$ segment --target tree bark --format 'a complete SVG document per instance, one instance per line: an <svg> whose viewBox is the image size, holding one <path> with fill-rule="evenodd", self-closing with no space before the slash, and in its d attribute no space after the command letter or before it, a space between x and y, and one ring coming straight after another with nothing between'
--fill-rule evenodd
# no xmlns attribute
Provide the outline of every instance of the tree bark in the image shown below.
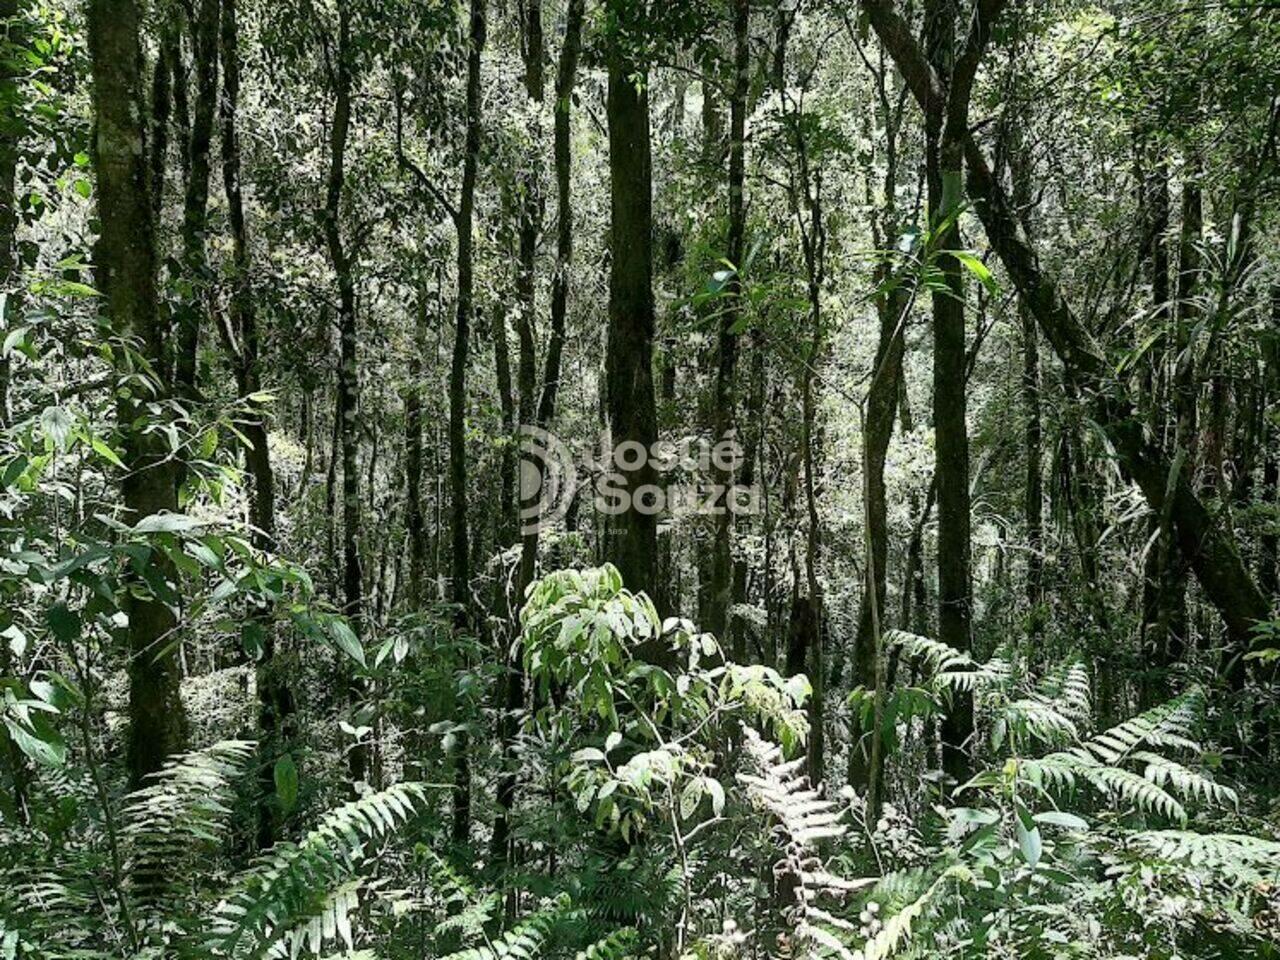
<svg viewBox="0 0 1280 960"><path fill-rule="evenodd" d="M188 285L177 310L177 337L175 367L176 389L188 398L196 396L197 355L205 289L209 281L206 252L206 241L210 170L210 152L218 98L218 60L221 6L219 0L199 0L191 26L196 92L189 143L184 144L189 160L189 171L185 190L182 235L182 256L184 279Z"/></svg>
<svg viewBox="0 0 1280 960"><path fill-rule="evenodd" d="M1280 504L1276 499L1280 485L1280 429L1273 418L1266 418L1264 427L1265 435L1263 471L1260 499L1267 512L1263 515L1264 531L1260 538L1258 556L1258 576L1260 588L1267 599L1273 602L1280 591L1280 568L1277 563L1280 550ZM1276 338L1280 333L1280 282L1270 287L1271 337L1264 345L1264 366L1267 389L1265 399L1273 407L1280 403L1280 343Z"/></svg>
<svg viewBox="0 0 1280 960"><path fill-rule="evenodd" d="M93 77L92 103L95 119L94 156L98 174L97 193L100 233L95 252L97 282L114 328L122 336L136 337L147 360L160 365L166 349L166 335L159 315L156 286L156 256L141 79L140 14L136 0L91 0L88 9L89 45ZM179 691L179 667L173 635L177 623L170 605L140 584L128 591L124 605L129 621L129 725L127 757L130 784L135 787L185 745L187 723ZM130 468L121 482L126 522L135 523L148 515L177 509L172 463L153 438L157 433L137 430L138 419L154 421L159 414L144 401L131 396L118 399L118 421L125 440L125 458ZM173 574L155 551L148 560L162 567L162 576ZM159 382L152 384L158 396L166 396L170 384Z"/></svg>
<svg viewBox="0 0 1280 960"><path fill-rule="evenodd" d="M364 596L359 543L360 517L359 436L358 411L359 399L358 338L354 268L341 230L341 211L345 180L345 157L351 125L352 69L349 5L340 1L338 8L338 32L330 76L335 99L330 132L330 161L322 220L327 247L338 284L340 353L337 386L337 416L342 469L342 498L343 610L357 636L364 635ZM352 746L349 755L349 775L354 783L366 780L368 751L361 742ZM352 684L350 692L357 699L361 693L361 684Z"/></svg>
<svg viewBox="0 0 1280 960"><path fill-rule="evenodd" d="M465 140L461 189L455 220L457 239L457 283L456 328L449 387L450 414L449 419L452 573L451 595L460 625L467 623L470 606L470 561L467 519L467 474L465 429L466 407L466 379L471 325L474 319L473 225L475 194L481 135L481 57L486 37L485 0L471 0L469 18L469 47L467 61ZM455 758L452 831L454 842L464 843L469 839L471 814L471 787L467 737L459 735Z"/></svg>
<svg viewBox="0 0 1280 960"><path fill-rule="evenodd" d="M932 292L933 336L933 411L936 456L938 532L938 640L965 653L971 648L971 594L969 468L965 384L965 295L959 259L947 252L961 247L957 219L961 201L962 147L959 137L967 126L967 103L957 104L963 80L955 62L955 11L950 0L930 0L925 9L929 63L942 84L923 104L926 133L926 173L932 251L947 290ZM969 770L967 747L973 731L972 694L957 690L942 726L944 772L957 784L966 781Z"/></svg>
<svg viewBox="0 0 1280 960"><path fill-rule="evenodd" d="M406 502L405 519L409 552L408 586L405 595L409 610L420 610L424 600L427 558L427 546L421 490L423 455L422 431L423 361L428 346L427 341L429 312L427 299L426 284L421 284L416 313L414 344L409 357L409 384L404 395L405 417L405 462Z"/></svg>
<svg viewBox="0 0 1280 960"><path fill-rule="evenodd" d="M0 318L0 335L5 335L13 327L20 285L15 254L15 244L18 218L17 213L16 176L19 147L23 131L16 118L20 95L16 74L7 63L0 63L0 102L9 107L0 116L0 289L6 296L4 313ZM3 738L12 789L12 811L17 823L25 825L29 822L27 799L29 772L24 755L12 738L6 734ZM0 356L0 429L10 425L10 364L7 356ZM15 39L14 34L22 28L17 19L18 9L17 0L0 0L0 21L9 25L11 43ZM15 672L10 645L0 642L0 676L12 676Z"/></svg>
<svg viewBox="0 0 1280 960"><path fill-rule="evenodd" d="M745 252L745 124L749 79L750 50L748 33L750 10L749 0L733 0L733 85L730 100L730 120L728 162L728 215L727 258L733 266L733 273L726 288L727 303L721 313L717 337L717 361L712 414L713 444L732 439L736 444L736 399L735 380L743 288L741 274ZM736 635L731 639L730 611L732 599L732 551L733 515L729 509L730 491L735 479L733 468L718 468L714 479L723 492L723 500L715 520L712 550L707 630L732 646L734 659L740 661L746 650Z"/></svg>
<svg viewBox="0 0 1280 960"><path fill-rule="evenodd" d="M610 554L628 588L656 596L657 516L641 502L647 486L655 484L656 472L647 453L657 438L656 410L652 372L652 354L655 323L652 284L652 190L647 73L644 65L635 61L624 45L632 41L629 34L609 36L607 104L611 208L609 320L606 354L606 407L613 451L631 451L617 456L614 469L630 503L613 518ZM643 15L643 10L624 9L621 0L611 0L622 20ZM635 455L635 444L644 449L645 455Z"/></svg>
<svg viewBox="0 0 1280 960"><path fill-rule="evenodd" d="M253 293L250 282L249 246L241 186L241 161L237 122L240 73L236 0L223 0L220 35L223 93L221 102L223 183L233 246L232 256L233 284L230 298L228 339L240 397L249 398L260 389L260 346ZM285 665L277 661L276 639L269 617L260 620L263 633L261 657L257 671L260 741L263 762L258 787L263 798L274 794L273 763L293 739L292 723L296 708ZM254 546L265 552L275 548L274 476L270 458L265 417L257 403L248 399L250 413L242 425L247 442L244 453L251 484L250 513ZM264 804L258 814L258 848L268 848L276 839L276 823Z"/></svg>

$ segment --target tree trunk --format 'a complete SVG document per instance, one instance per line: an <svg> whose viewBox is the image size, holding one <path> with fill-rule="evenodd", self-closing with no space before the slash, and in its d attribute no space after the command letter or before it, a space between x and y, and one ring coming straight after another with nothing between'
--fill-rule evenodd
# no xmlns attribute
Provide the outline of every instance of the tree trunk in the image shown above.
<svg viewBox="0 0 1280 960"><path fill-rule="evenodd" d="M166 336L159 316L156 286L156 257L141 80L140 13L135 0L92 0L88 7L89 45L93 75L94 149L98 178L97 193L100 233L95 252L96 278L114 329L119 335L137 338L146 357L159 366L166 351ZM138 583L127 594L129 665L129 725L127 757L130 785L136 787L185 744L187 722L179 691L179 663L172 634L177 624L170 605ZM118 418L129 468L122 483L125 522L134 523L149 515L177 508L173 469L166 451L154 440L159 431L143 432L133 426L141 419L154 426L154 416L145 414L136 398L123 397L118 400ZM161 397L168 393L168 383L154 384ZM163 565L159 552L151 553L150 562Z"/></svg>
<svg viewBox="0 0 1280 960"><path fill-rule="evenodd" d="M17 221L16 174L19 148L22 131L8 116L0 124L0 288L7 296L4 312L0 317L0 335L6 335L14 326L19 287L15 256ZM4 735L6 758L12 786L12 812L18 824L28 824L27 793L29 772L24 755L11 736ZM0 101L11 111L19 104L20 93L12 67L0 62ZM7 356L0 356L0 429L10 425L10 364ZM0 21L9 25L11 43L18 39L13 35L23 27L17 19L18 11L17 0L0 0ZM0 643L0 677L16 674L9 642Z"/></svg>
<svg viewBox="0 0 1280 960"><path fill-rule="evenodd" d="M730 439L737 444L735 373L738 349L738 330L743 290L740 273L743 268L745 228L744 182L745 174L745 125L749 79L749 0L733 0L734 64L734 81L731 95L728 168L728 220L727 257L735 272L726 286L727 306L722 310L717 337L717 362L712 415L712 442L717 444ZM732 554L733 515L729 509L730 491L735 479L733 468L717 468L715 479L723 495L720 512L715 515L709 591L709 619L705 628L726 643L731 643L735 660L741 660L744 650L737 638L730 639L730 611L732 596Z"/></svg>
<svg viewBox="0 0 1280 960"><path fill-rule="evenodd" d="M260 389L260 349L253 292L250 285L249 249L240 180L241 164L237 119L240 68L235 0L223 0L220 39L221 60L224 80L221 106L223 179L233 246L233 286L229 303L230 325L228 336L240 397L249 398ZM277 756L287 750L293 736L292 721L296 708L285 665L276 661L276 639L269 617L262 617L262 654L257 673L261 751L263 761L258 788L264 798L274 793L273 764ZM251 484L250 514L255 547L266 552L275 548L274 476L270 459L265 418L256 402L249 400L251 412L242 426L247 442L244 453ZM258 848L267 849L276 839L275 822L264 804L259 813Z"/></svg>
<svg viewBox="0 0 1280 960"><path fill-rule="evenodd" d="M929 220L933 234L930 239L947 292L932 292L933 334L933 411L936 451L938 534L938 640L965 653L971 649L970 503L965 378L965 296L959 260L945 251L961 248L956 218L961 200L962 151L948 109L955 95L955 13L949 0L930 0L925 13L930 65L942 81L945 95L929 96L924 103ZM967 748L973 729L972 694L957 690L942 726L944 772L957 784L969 779Z"/></svg>
<svg viewBox="0 0 1280 960"><path fill-rule="evenodd" d="M421 490L423 453L422 434L423 360L427 350L428 319L429 315L426 286L422 283L417 306L414 345L409 357L409 384L404 394L405 416L405 448L406 500L405 520L409 551L408 587L405 593L409 610L421 610L425 595L426 562L427 548Z"/></svg>
<svg viewBox="0 0 1280 960"><path fill-rule="evenodd" d="M609 316L606 361L606 410L620 488L628 499L612 520L610 555L628 588L656 596L657 516L643 500L644 488L654 484L658 477L647 453L657 438L656 411L652 370L652 352L655 323L652 284L652 198L648 87L636 79L645 75L645 66L632 60L626 49L630 35L609 37L607 106L611 205ZM618 9L620 19L636 15L639 11ZM621 9L621 0L610 0Z"/></svg>
<svg viewBox="0 0 1280 960"><path fill-rule="evenodd" d="M182 254L184 278L189 286L178 307L175 375L177 392L189 398L195 397L198 342L208 277L206 241L210 170L210 151L218 98L218 68L220 0L199 0L191 26L196 92L189 143L185 145L189 161L184 203L182 235Z"/></svg>
<svg viewBox="0 0 1280 960"><path fill-rule="evenodd" d="M1263 516L1264 530L1259 542L1258 563L1259 586L1266 598L1273 603L1280 590L1280 568L1277 564L1280 551L1280 504L1277 500L1277 492L1280 487L1280 428L1274 419L1268 418L1264 427L1265 435L1263 471L1260 499L1266 510ZM1280 403L1280 343L1275 338L1280 329L1280 282L1270 287L1270 300L1272 337L1264 345L1264 357L1267 401L1273 406Z"/></svg>
<svg viewBox="0 0 1280 960"><path fill-rule="evenodd" d="M344 1L338 5L338 35L331 80L335 97L330 133L330 160L323 223L329 254L338 283L340 354L337 387L337 416L342 469L342 497L343 609L358 637L363 635L364 606L363 585L358 536L360 528L359 427L358 420L359 386L357 327L354 264L350 261L341 228L341 210L345 179L345 156L351 124L351 49L349 8ZM367 779L367 750L363 744L355 744L349 754L349 772L353 783ZM352 684L351 695L359 698L361 684Z"/></svg>
<svg viewBox="0 0 1280 960"><path fill-rule="evenodd" d="M451 594L460 626L468 621L470 564L467 518L467 473L465 428L466 406L466 383L470 330L474 317L473 282L473 218L481 129L481 57L486 35L485 0L471 0L466 93L466 124L461 192L455 218L457 237L457 283L456 329L449 386L450 415L449 419L452 573ZM471 814L471 787L467 737L459 734L455 758L452 833L455 842L464 843L469 839Z"/></svg>

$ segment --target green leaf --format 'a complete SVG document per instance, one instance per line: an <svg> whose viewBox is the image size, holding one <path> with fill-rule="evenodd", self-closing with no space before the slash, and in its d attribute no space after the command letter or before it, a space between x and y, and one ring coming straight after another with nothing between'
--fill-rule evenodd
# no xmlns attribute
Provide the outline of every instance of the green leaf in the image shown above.
<svg viewBox="0 0 1280 960"><path fill-rule="evenodd" d="M283 815L288 815L293 809L296 804L298 793L298 771L291 754L286 753L277 760L274 766L273 776L277 797L280 803Z"/></svg>
<svg viewBox="0 0 1280 960"><path fill-rule="evenodd" d="M999 294L999 286L990 270L983 261L968 251L949 251L960 263L963 267L975 277L987 290L993 296Z"/></svg>
<svg viewBox="0 0 1280 960"><path fill-rule="evenodd" d="M1064 811L1048 811L1033 815L1034 822L1043 825L1055 826L1074 831L1089 831L1089 825L1087 821L1080 817Z"/></svg>
<svg viewBox="0 0 1280 960"><path fill-rule="evenodd" d="M37 721L29 728L5 716L4 723L13 741L25 755L35 762L50 767L61 767L66 761L66 744L53 728L41 721Z"/></svg>
<svg viewBox="0 0 1280 960"><path fill-rule="evenodd" d="M121 469L125 469L125 464L111 447L104 441L100 438L94 436L91 441L92 449L104 459Z"/></svg>
<svg viewBox="0 0 1280 960"><path fill-rule="evenodd" d="M1039 830L1035 823L1024 808L1019 805L1015 822L1017 838L1020 852L1024 860L1034 869L1042 855L1042 842Z"/></svg>
<svg viewBox="0 0 1280 960"><path fill-rule="evenodd" d="M59 406L52 406L43 410L40 418L41 428L45 436L55 449L61 451L65 450L72 431L72 420L70 414L63 408Z"/></svg>
<svg viewBox="0 0 1280 960"><path fill-rule="evenodd" d="M81 621L78 615L69 609L65 603L56 603L47 610L46 617L51 631L56 639L62 643L68 643L78 638L81 632Z"/></svg>
<svg viewBox="0 0 1280 960"><path fill-rule="evenodd" d="M683 821L692 817L700 803L704 791L702 782L700 778L689 781L680 795L680 816Z"/></svg>
<svg viewBox="0 0 1280 960"><path fill-rule="evenodd" d="M181 532L193 529L202 525L201 521L184 514L165 511L145 517L132 528L135 533Z"/></svg>
<svg viewBox="0 0 1280 960"><path fill-rule="evenodd" d="M359 639L345 619L335 617L330 624L330 634L341 650L363 667L366 665L364 649Z"/></svg>

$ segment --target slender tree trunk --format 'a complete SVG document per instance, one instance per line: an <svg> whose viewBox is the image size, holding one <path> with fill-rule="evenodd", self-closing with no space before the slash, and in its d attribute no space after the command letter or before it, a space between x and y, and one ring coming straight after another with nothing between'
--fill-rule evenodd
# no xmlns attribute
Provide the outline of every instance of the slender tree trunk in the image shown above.
<svg viewBox="0 0 1280 960"><path fill-rule="evenodd" d="M0 317L0 337L6 336L13 327L20 286L15 255L15 244L17 227L16 174L19 148L22 131L12 118L19 103L20 93L12 68L5 62L0 64L0 102L6 105L5 114L0 120L0 291L6 295L4 312ZM19 825L28 823L27 792L29 773L25 757L12 738L6 734L3 738L12 791L12 811ZM10 364L7 356L0 356L0 429L10 425ZM0 0L0 21L8 25L10 43L18 41L17 32L23 28L18 20L18 0ZM13 676L15 669L9 643L0 643L0 676Z"/></svg>
<svg viewBox="0 0 1280 960"><path fill-rule="evenodd" d="M536 359L534 352L532 319L536 311L534 277L536 241L541 225L541 197L537 193L537 172L531 177L526 210L521 226L521 285L522 311L520 323L520 423L547 428L553 419L559 384L567 300L567 277L572 255L572 213L570 183L570 100L576 76L585 0L570 0L555 86L554 160L557 191L558 234L556 271L552 279L551 325L541 393L535 410L533 403ZM517 715L524 704L524 678L522 657L514 651L507 659L501 734L504 761L508 767L500 778L497 792L498 810L491 839L495 862L510 862L510 823L516 795L517 773L511 751ZM542 10L540 0L534 0L525 11L526 93L536 105L544 99ZM517 617L527 586L532 582L536 566L539 537L538 518L527 518L521 511L521 555L514 612ZM531 465L538 471L539 490L545 481L545 464L540 459Z"/></svg>
<svg viewBox="0 0 1280 960"><path fill-rule="evenodd" d="M338 5L338 34L331 79L335 100L330 132L330 159L323 223L328 250L338 284L340 353L337 388L337 417L342 469L342 499L343 609L358 637L364 633L363 579L359 549L360 503L358 455L360 431L358 421L359 390L358 343L354 265L349 256L341 228L341 212L345 178L345 156L350 132L352 95L350 9L344 1ZM367 776L367 747L358 743L349 752L349 769L352 782L362 782ZM350 692L358 699L361 685L353 684Z"/></svg>
<svg viewBox="0 0 1280 960"><path fill-rule="evenodd" d="M486 37L485 0L470 0L466 95L466 124L461 192L455 219L457 238L457 273L458 281L455 340L452 359L449 390L450 413L449 422L452 565L452 598L461 625L467 623L470 606L470 559L467 520L467 474L465 428L466 406L466 379L471 325L474 319L473 276L473 219L481 130L481 57ZM452 833L455 842L465 843L470 835L471 797L469 746L466 736L459 736L455 758Z"/></svg>
<svg viewBox="0 0 1280 960"><path fill-rule="evenodd" d="M503 434L509 439L516 436L518 415L515 388L513 384L505 310L495 309L492 313L490 334L494 345L495 379L498 390L500 413ZM508 442L500 452L498 465L499 481L499 502L495 520L496 542L501 549L507 547L517 535L517 506L515 485L517 464L516 452ZM505 605L508 598L500 576L495 582L495 604Z"/></svg>
<svg viewBox="0 0 1280 960"><path fill-rule="evenodd" d="M169 127L173 103L172 81L175 69L174 64L178 57L175 49L177 45L176 32L172 16L162 25L157 54L152 73L151 98L152 123L151 128L151 150L149 158L151 174L151 195L153 222L159 223L162 214L167 161Z"/></svg>
<svg viewBox="0 0 1280 960"><path fill-rule="evenodd" d="M1277 563L1280 552L1280 503L1277 499L1277 492L1280 487L1280 428L1274 418L1274 411L1280 403L1280 345L1273 335L1264 348L1265 375L1267 387L1266 399L1273 409L1273 417L1266 419L1263 470L1260 499L1267 511L1264 515L1264 531L1260 539L1258 555L1258 572L1259 586L1265 597L1274 602L1280 590L1280 568ZM1280 282L1270 287L1270 304L1273 333L1280 330Z"/></svg>
<svg viewBox="0 0 1280 960"><path fill-rule="evenodd" d="M960 262L946 251L961 247L955 217L962 198L962 151L947 113L954 85L955 12L949 0L932 0L925 7L929 62L942 81L946 96L930 96L924 104L929 219L935 234L931 240L948 293L933 292L933 413L936 442L938 534L938 639L959 651L971 648L971 593L969 471L965 385L965 304ZM955 691L952 707L942 724L944 770L957 784L967 780L969 768L967 745L973 729L971 693Z"/></svg>
<svg viewBox="0 0 1280 960"><path fill-rule="evenodd" d="M420 610L425 597L425 585L427 558L427 546L421 490L423 453L422 434L422 407L424 366L423 359L426 353L429 311L426 288L425 283L420 288L416 314L414 345L409 357L409 384L404 394L405 414L406 512L405 517L409 551L408 587L405 592L409 610Z"/></svg>
<svg viewBox="0 0 1280 960"><path fill-rule="evenodd" d="M248 238L241 189L241 163L237 121L240 73L236 0L223 0L220 37L223 89L221 106L223 183L233 246L233 286L230 299L229 341L240 396L250 399L260 388L260 347L253 293L251 288ZM276 639L269 617L260 619L263 633L261 658L257 671L260 736L263 760L259 789L263 797L274 793L273 764L277 756L286 751L293 737L292 722L297 708L287 678L287 668L276 659ZM249 400L251 412L242 427L247 441L245 457L251 483L250 513L255 547L266 552L275 549L274 476L270 459L265 417L256 402ZM275 823L265 806L259 811L258 848L268 848L276 838Z"/></svg>
<svg viewBox="0 0 1280 960"><path fill-rule="evenodd" d="M183 278L190 285L177 310L177 338L175 364L176 389L187 397L195 397L197 355L205 289L209 281L206 252L206 241L210 170L210 152L218 98L219 25L221 9L220 0L199 0L191 26L196 92L189 143L184 144L190 162L185 192L182 235Z"/></svg>
<svg viewBox="0 0 1280 960"><path fill-rule="evenodd" d="M123 336L137 337L145 356L160 365L167 343L159 316L156 286L156 256L140 71L140 12L135 0L91 0L88 7L89 45L93 76L94 156L98 174L97 194L100 234L95 251L96 279L114 328ZM127 594L129 665L129 726L127 756L130 784L137 786L185 744L187 723L179 692L179 666L173 635L177 623L170 605L139 584ZM138 431L139 402L131 397L118 399L118 417L129 467L122 484L126 523L135 523L149 515L177 508L173 469L165 451L155 441L156 432ZM161 381L153 386L162 397L170 386ZM153 551L149 562L163 564L159 554Z"/></svg>
<svg viewBox="0 0 1280 960"><path fill-rule="evenodd" d="M620 451L614 466L631 503L612 518L611 557L629 588L656 597L657 515L640 502L644 487L655 483L656 473L648 455L633 456L637 444L647 452L657 438L656 411L652 367L652 352L655 323L652 284L652 198L648 90L644 65L634 61L625 47L631 42L630 35L609 37L607 105L611 199L611 260L606 368L606 405L613 451ZM643 14L643 10L617 10L621 19ZM613 6L622 8L621 0L610 0Z"/></svg>
<svg viewBox="0 0 1280 960"><path fill-rule="evenodd" d="M875 299L879 329L874 363L863 416L863 468L864 474L866 567L854 645L854 682L870 690L876 687L880 637L886 618L888 543L887 505L884 473L901 391L906 315L912 294L903 286L897 285ZM898 235L896 192L898 158L896 125L883 83L879 84L881 121L885 130L884 202L872 227L874 244L879 250ZM867 790L874 779L878 785L881 778L873 775L872 755L882 759L882 755L864 735L851 745L848 772L849 783L857 789ZM890 263L884 260L877 268L877 284L885 283L893 277Z"/></svg>
<svg viewBox="0 0 1280 960"><path fill-rule="evenodd" d="M741 273L745 251L745 125L749 79L749 0L733 0L733 85L731 94L728 166L728 260L736 269L725 291L729 302L721 314L717 338L717 360L712 417L713 443L720 443L731 438L737 444L735 374L737 361L742 291ZM729 491L735 480L734 469L717 468L715 479L724 492L724 500L715 519L709 591L709 618L706 628L726 643L730 641L730 611L732 599L732 563L731 546L734 517L729 508ZM735 636L732 641L733 658L741 660L745 648Z"/></svg>

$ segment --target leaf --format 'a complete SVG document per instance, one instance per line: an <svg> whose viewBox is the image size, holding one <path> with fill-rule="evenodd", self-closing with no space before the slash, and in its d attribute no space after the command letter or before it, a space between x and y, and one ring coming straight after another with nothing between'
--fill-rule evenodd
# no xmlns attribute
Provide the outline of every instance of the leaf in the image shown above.
<svg viewBox="0 0 1280 960"><path fill-rule="evenodd" d="M329 623L329 631L331 636L340 649L363 667L366 665L364 649L359 639L345 619L335 616Z"/></svg>
<svg viewBox="0 0 1280 960"><path fill-rule="evenodd" d="M72 431L72 421L69 413L63 408L59 406L52 406L47 408L42 412L40 420L41 428L46 438L56 450L61 451L65 450Z"/></svg>
<svg viewBox="0 0 1280 960"><path fill-rule="evenodd" d="M6 357L10 355L27 334L29 328L25 326L17 326L7 334L0 349L0 357Z"/></svg>
<svg viewBox="0 0 1280 960"><path fill-rule="evenodd" d="M701 778L690 781L682 791L680 799L680 816L682 820L688 820L695 813L703 795L703 784Z"/></svg>
<svg viewBox="0 0 1280 960"><path fill-rule="evenodd" d="M1019 849L1024 860L1034 869L1042 855L1042 842L1039 830L1025 809L1019 805L1015 823Z"/></svg>
<svg viewBox="0 0 1280 960"><path fill-rule="evenodd" d="M288 815L293 809L296 804L298 793L298 771L291 754L286 753L277 760L274 766L273 776L277 797L279 799L283 815Z"/></svg>
<svg viewBox="0 0 1280 960"><path fill-rule="evenodd" d="M78 615L69 609L65 603L57 603L49 608L46 615L51 631L56 639L62 643L69 643L79 637L81 632L81 621Z"/></svg>
<svg viewBox="0 0 1280 960"><path fill-rule="evenodd" d="M974 276L987 290L993 296L999 294L999 286L990 270L983 261L971 253L964 251L949 251L961 264L964 268Z"/></svg>
<svg viewBox="0 0 1280 960"><path fill-rule="evenodd" d="M1033 819L1037 824L1060 827L1064 829L1076 831L1089 831L1089 825L1087 821L1080 817L1064 811L1048 811L1035 814Z"/></svg>
<svg viewBox="0 0 1280 960"><path fill-rule="evenodd" d="M706 788L711 797L712 809L714 815L718 817L722 814L726 800L725 790L718 780L711 777L704 778Z"/></svg>
<svg viewBox="0 0 1280 960"><path fill-rule="evenodd" d="M66 759L66 746L59 734L45 723L37 721L30 729L5 716L4 722L12 740L27 757L40 764L55 768L63 766Z"/></svg>
<svg viewBox="0 0 1280 960"><path fill-rule="evenodd" d="M571 755L571 760L576 763L583 763L593 761L605 761L605 753L598 748L590 747L586 747L576 751Z"/></svg>
<svg viewBox="0 0 1280 960"><path fill-rule="evenodd" d="M182 532L202 526L202 522L185 514L165 511L145 517L133 526L133 532L140 533Z"/></svg>
<svg viewBox="0 0 1280 960"><path fill-rule="evenodd" d="M92 449L104 459L115 466L125 470L125 464L112 448L104 441L100 438L94 436L91 441Z"/></svg>

